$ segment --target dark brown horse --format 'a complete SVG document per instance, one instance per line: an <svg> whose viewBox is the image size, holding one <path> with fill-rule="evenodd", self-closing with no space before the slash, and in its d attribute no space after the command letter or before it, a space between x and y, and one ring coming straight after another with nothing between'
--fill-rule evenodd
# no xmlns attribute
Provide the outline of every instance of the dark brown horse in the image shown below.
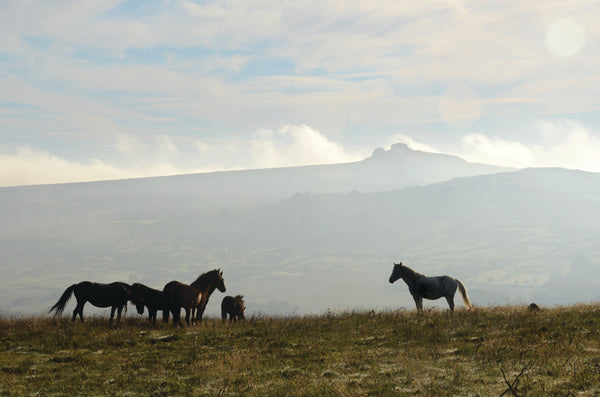
<svg viewBox="0 0 600 397"><path fill-rule="evenodd" d="M163 311L163 319L168 322L169 303L163 292L149 287L143 284L135 283L131 286L132 296L132 300L136 307L138 314L143 314L145 306L147 308L149 317L148 318L149 320L154 326L156 323L157 310Z"/></svg>
<svg viewBox="0 0 600 397"><path fill-rule="evenodd" d="M166 284L163 291L169 302L169 307L172 314L175 325L183 326L179 315L182 307L186 313L185 321L190 326L190 315L193 322L201 321L202 315L206 307L209 298L216 288L222 292L226 291L222 273L218 268L201 275L193 282L189 285L176 281L172 281Z"/></svg>
<svg viewBox="0 0 600 397"><path fill-rule="evenodd" d="M241 319L245 319L244 313L245 307L242 295L238 295L234 297L229 296L224 297L221 304L221 309L222 319L224 322L229 314L229 321L236 322L238 318Z"/></svg>
<svg viewBox="0 0 600 397"><path fill-rule="evenodd" d="M77 314L83 323L83 310L85 303L89 301L93 305L97 307L111 307L110 323L113 321L115 310L117 310L117 320L120 320L121 314L124 307L126 310L127 301L132 299L131 292L131 288L128 284L120 282L115 282L108 284L102 284L88 281L84 281L77 284L74 284L67 288L56 304L49 309L49 313L54 312L58 317L62 314L67 303L73 294L76 296L77 304L73 312L72 321L75 321Z"/></svg>
<svg viewBox="0 0 600 397"><path fill-rule="evenodd" d="M428 277L415 271L408 267L401 264L394 264L393 271L389 279L389 283L393 283L398 279L402 278L409 288L409 291L413 297L419 314L423 314L423 298L433 300L445 297L448 303L451 312L454 312L454 296L457 289L460 291L464 303L468 310L472 310L472 305L470 301L465 287L458 279L447 276Z"/></svg>

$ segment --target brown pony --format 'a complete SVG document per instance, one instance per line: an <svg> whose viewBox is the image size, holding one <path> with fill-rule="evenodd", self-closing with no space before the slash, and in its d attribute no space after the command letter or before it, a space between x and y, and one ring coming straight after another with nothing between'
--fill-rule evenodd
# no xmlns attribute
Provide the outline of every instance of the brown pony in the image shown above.
<svg viewBox="0 0 600 397"><path fill-rule="evenodd" d="M245 319L244 313L245 307L242 295L238 295L234 297L230 296L224 297L222 301L221 306L222 319L224 322L229 314L229 321L236 322L238 318L241 319Z"/></svg>
<svg viewBox="0 0 600 397"><path fill-rule="evenodd" d="M180 316L181 307L185 310L186 314L185 321L190 326L190 314L192 321L201 321L202 315L206 307L209 298L216 288L222 292L226 291L222 273L218 268L201 275L193 282L189 285L176 281L172 281L166 284L162 291L169 303L169 308L173 316L174 324L182 327Z"/></svg>

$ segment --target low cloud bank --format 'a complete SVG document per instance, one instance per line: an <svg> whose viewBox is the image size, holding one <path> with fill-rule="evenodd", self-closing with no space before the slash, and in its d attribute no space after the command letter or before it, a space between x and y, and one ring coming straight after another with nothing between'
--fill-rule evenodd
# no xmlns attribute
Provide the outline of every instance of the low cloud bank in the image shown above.
<svg viewBox="0 0 600 397"><path fill-rule="evenodd" d="M578 169L593 172L600 172L600 138L579 122L564 120L559 122L539 121L536 126L536 143L530 145L517 141L509 141L496 138L489 138L481 134L471 134L464 137L462 141L462 149L456 154L472 162L483 162L520 168L531 167L560 167L572 169Z"/></svg>
<svg viewBox="0 0 600 397"><path fill-rule="evenodd" d="M178 142L168 136L162 135L143 139L127 134L121 134L116 137L114 159L104 159L94 158L87 161L73 161L48 152L29 147L21 147L0 152L0 186L10 186L63 183L185 174L214 171L341 163L359 160L369 155L369 151L352 150L334 142L320 132L305 125L287 125L278 130L261 130L254 133L250 138L245 140L237 138L210 141Z"/></svg>
<svg viewBox="0 0 600 397"><path fill-rule="evenodd" d="M144 139L121 133L115 140L115 159L93 158L87 161L73 161L48 152L29 147L0 151L0 186L10 186L60 183L173 175L215 171L342 163L361 160L369 156L378 143L368 148L351 148L335 142L322 133L306 125L286 125L278 130L263 129L255 132L247 139L233 138L215 139L210 141L178 142L168 136L160 135ZM481 133L471 133L464 136L447 150L441 151L435 143L422 143L413 137L399 134L389 138L387 144L401 142L416 150L439 153L446 152L463 158L467 161L520 168L531 167L560 167L600 173L600 138L579 122L564 120L559 122L539 121L528 143L487 136Z"/></svg>
<svg viewBox="0 0 600 397"><path fill-rule="evenodd" d="M580 122L569 120L559 121L537 121L535 129L522 140L508 140L496 137L490 137L480 133L470 133L464 136L455 144L448 145L449 149L443 151L436 148L436 144L424 144L404 135L396 135L398 141L405 143L412 149L439 153L444 152L458 156L470 162L483 163L517 168L538 167L557 167L582 170L592 172L600 172L600 137Z"/></svg>

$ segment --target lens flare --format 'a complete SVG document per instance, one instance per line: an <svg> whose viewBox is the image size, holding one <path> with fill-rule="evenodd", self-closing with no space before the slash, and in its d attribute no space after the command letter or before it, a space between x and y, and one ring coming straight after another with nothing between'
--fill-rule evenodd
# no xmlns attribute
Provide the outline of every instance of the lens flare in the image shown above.
<svg viewBox="0 0 600 397"><path fill-rule="evenodd" d="M546 33L545 40L546 46L550 53L559 57L571 57L581 51L586 42L586 36L584 28L578 21L570 18L563 18L551 24Z"/></svg>

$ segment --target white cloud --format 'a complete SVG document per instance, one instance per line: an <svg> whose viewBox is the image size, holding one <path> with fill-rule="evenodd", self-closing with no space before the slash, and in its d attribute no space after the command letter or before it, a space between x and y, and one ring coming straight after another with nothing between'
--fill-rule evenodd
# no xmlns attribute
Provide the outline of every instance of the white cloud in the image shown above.
<svg viewBox="0 0 600 397"><path fill-rule="evenodd" d="M349 151L340 145L331 141L317 130L305 125L287 125L277 131L263 130L258 132L252 142L253 163L255 167L264 168L318 164L329 164L356 161L364 158L364 153Z"/></svg>
<svg viewBox="0 0 600 397"><path fill-rule="evenodd" d="M448 152L472 162L484 163L518 168L535 167L558 167L583 170L591 172L600 172L600 137L581 123L571 120L549 121L538 121L533 132L527 135L527 143L516 140L507 140L497 137L489 137L480 133L471 133L463 136L458 144L450 145ZM403 135L398 135L399 141L407 143L413 149L435 152L439 152L434 145L425 145Z"/></svg>
<svg viewBox="0 0 600 397"><path fill-rule="evenodd" d="M370 155L372 148L349 148L333 141L320 132L306 125L295 125L289 124L277 130L263 129L255 132L246 140L231 137L204 141L175 140L162 135L150 136L143 141L126 134L117 135L115 147L122 158L119 162L97 158L86 162L72 161L47 152L23 146L10 152L5 149L0 156L0 186L58 183L170 175L238 169L267 168L320 164L344 163L360 160ZM448 152L472 162L494 164L518 168L531 167L563 167L600 173L600 138L581 123L568 120L556 121L539 121L536 125L534 141L528 143L473 133L463 136ZM388 144L403 142L414 150L441 153L433 144L424 144L407 135L397 134L388 138Z"/></svg>
<svg viewBox="0 0 600 397"><path fill-rule="evenodd" d="M20 41L22 59L11 68L29 70L28 76L41 74L48 81L56 81L76 93L104 91L125 93L116 98L127 98L130 92L159 95L153 98L159 104L169 101L205 103L203 107L171 109L166 113L176 119L207 119L226 124L232 123L229 113L214 111L231 103L231 110L242 116L257 114L256 110L269 109L251 128L271 124L281 108L289 112L315 104L315 95L289 94L290 89L281 83L281 70L250 77L241 72L239 81L225 81L214 69L242 70L249 59L257 60L266 65L285 59L299 74L312 74L316 70L321 77L319 94L332 100L325 110L335 109L359 120L373 116L354 111L360 98L368 98L372 107L397 109L392 118L390 111L381 113L388 123L399 119L410 123L428 121L434 118L448 120L477 117L481 111L479 101L467 100L475 106L464 106L464 95L440 96L442 112L432 105L426 113L402 106L406 102L429 99L430 94L413 92L409 101L402 92L402 86L438 84L442 93L449 87L470 87L474 93L480 85L494 88L486 91L485 103L493 109L499 102L493 91L501 84L510 83L513 91L502 99L530 97L531 107L538 101L546 106L548 95L543 82L568 80L573 92L580 93L577 108L584 110L598 101L597 93L583 88L596 85L588 79L578 79L558 66L548 63L542 33L565 9L559 4L533 4L515 1L503 7L490 6L472 7L457 1L424 1L417 5L393 2L344 4L334 1L319 2L317 14L313 2L267 3L260 7L244 2L168 2L156 7L157 12L115 17L105 15L117 2L99 5L89 1L60 4L36 1L16 4L0 15L10 26L0 31L8 46ZM80 59L77 50L100 52L106 58L125 56L139 49L156 50L159 61L96 62L92 59ZM598 36L593 19L584 4L570 4L568 12L591 40ZM130 113L151 112L142 101L124 99L119 105ZM385 85L399 85L399 89L384 90L351 79L357 74L365 76L357 80L383 79ZM292 90L314 92L314 79L294 79ZM24 38L33 36L51 42L47 49L28 45ZM561 95L551 95L554 110L573 99L561 100ZM597 56L590 52L581 62L588 65L597 64ZM62 106L59 97L54 111L69 112L71 101ZM109 118L117 109L110 109L110 98L102 112ZM14 23L14 16L28 16L28 22ZM162 64L160 58L162 51L170 54L168 63ZM311 125L323 124L302 117L286 119L302 120ZM319 114L313 109L305 114ZM530 78L538 83L529 86Z"/></svg>
<svg viewBox="0 0 600 397"><path fill-rule="evenodd" d="M600 172L600 137L594 134L585 126L581 123L569 120L563 120L558 122L540 121L537 125L537 129L541 138L541 143L533 146L532 151L535 163L539 166L558 167L564 167L595 172Z"/></svg>
<svg viewBox="0 0 600 397"><path fill-rule="evenodd" d="M195 147L199 160L204 166L214 170L271 168L323 164L343 163L361 160L370 155L371 149L357 148L349 148L333 141L321 132L306 125L296 125L288 124L277 130L262 129L255 132L247 139L232 138L226 139L217 139L196 142Z"/></svg>
<svg viewBox="0 0 600 397"><path fill-rule="evenodd" d="M180 153L179 149L170 137L164 135L160 135L145 137L135 137L127 133L121 133L117 135L115 146L120 153L129 158L131 162L135 162L146 159L153 159L153 161L168 161L172 159L176 159Z"/></svg>
<svg viewBox="0 0 600 397"><path fill-rule="evenodd" d="M26 185L68 183L105 180L124 179L174 175L209 171L202 169L189 167L180 167L167 159L148 159L141 162L134 162L125 166L119 166L97 159L85 162L72 161L47 152L37 150L27 147L20 147L12 153L0 154L0 187Z"/></svg>
<svg viewBox="0 0 600 397"><path fill-rule="evenodd" d="M117 139L116 146L118 151L124 154L129 155L139 152L143 149L142 145L139 140L134 138L129 134L123 133L117 135Z"/></svg>
<svg viewBox="0 0 600 397"><path fill-rule="evenodd" d="M61 183L171 175L238 169L269 168L318 164L329 164L356 161L365 158L370 152L361 149L350 150L332 141L320 132L305 125L286 125L278 130L260 130L253 134L248 141L235 138L224 138L206 142L197 141L190 144L189 140L177 141L164 135L150 136L143 140L124 133L117 135L115 145L118 161L94 159L87 162L72 161L47 152L25 147L21 147L11 152L0 153L0 186Z"/></svg>
<svg viewBox="0 0 600 397"><path fill-rule="evenodd" d="M511 167L522 168L534 166L534 161L532 155L531 150L521 143L517 142L506 141L497 137L489 138L485 135L473 133L467 135L462 138L460 151L458 155L471 162L484 163Z"/></svg>
<svg viewBox="0 0 600 397"><path fill-rule="evenodd" d="M373 147L384 141L384 131L423 126L431 131L430 126L441 122L453 128L486 124L490 114L509 120L593 111L600 100L599 53L591 48L600 35L597 12L589 2L551 3L512 1L499 5L476 5L458 0L405 3L396 1L344 3L336 1L255 3L227 1L139 3L135 11L119 0L100 3L91 0L50 2L35 0L26 2L12 1L0 9L0 52L5 53L0 66L0 94L22 107L19 111L0 109L0 139L9 134L14 146L42 148L41 134L46 142L58 135L77 148L82 140L103 141L125 130L117 145L122 156L130 156L130 164L145 168L157 162L173 164L176 169L223 169L345 161L362 155L306 129L300 123L321 128L348 142L341 134L366 126L375 137ZM501 137L485 137L485 131L465 138L459 151L478 161L487 159L504 164L533 165L541 155L530 146ZM243 136L266 125L281 125L291 121L298 125L249 139ZM546 51L562 45L571 56L556 58ZM271 155L252 156L239 148L254 146ZM410 147L425 150L433 149L413 140ZM214 138L223 131L231 132L227 140ZM566 14L573 23L556 25ZM200 144L204 149L192 156L189 147L198 149ZM103 164L113 164L112 159L101 156ZM553 151L555 158L565 158L561 151ZM184 144L177 134L190 137Z"/></svg>
<svg viewBox="0 0 600 397"><path fill-rule="evenodd" d="M415 140L409 136L402 134L396 134L389 138L387 144L384 148L389 149L392 145L396 143L402 143L406 144L409 148L413 150L426 152L433 153L441 153L437 149L430 145L419 142Z"/></svg>
<svg viewBox="0 0 600 397"><path fill-rule="evenodd" d="M0 154L0 186L10 186L40 184L63 183L97 180L129 178L143 176L140 172L129 169L121 169L104 163L97 159L84 163L69 161L44 151L39 151L26 147L21 147L11 154Z"/></svg>
<svg viewBox="0 0 600 397"><path fill-rule="evenodd" d="M155 146L158 150L158 156L162 159L166 159L177 156L180 153L177 147L174 143L168 136L164 135L160 135L153 138L153 142Z"/></svg>

